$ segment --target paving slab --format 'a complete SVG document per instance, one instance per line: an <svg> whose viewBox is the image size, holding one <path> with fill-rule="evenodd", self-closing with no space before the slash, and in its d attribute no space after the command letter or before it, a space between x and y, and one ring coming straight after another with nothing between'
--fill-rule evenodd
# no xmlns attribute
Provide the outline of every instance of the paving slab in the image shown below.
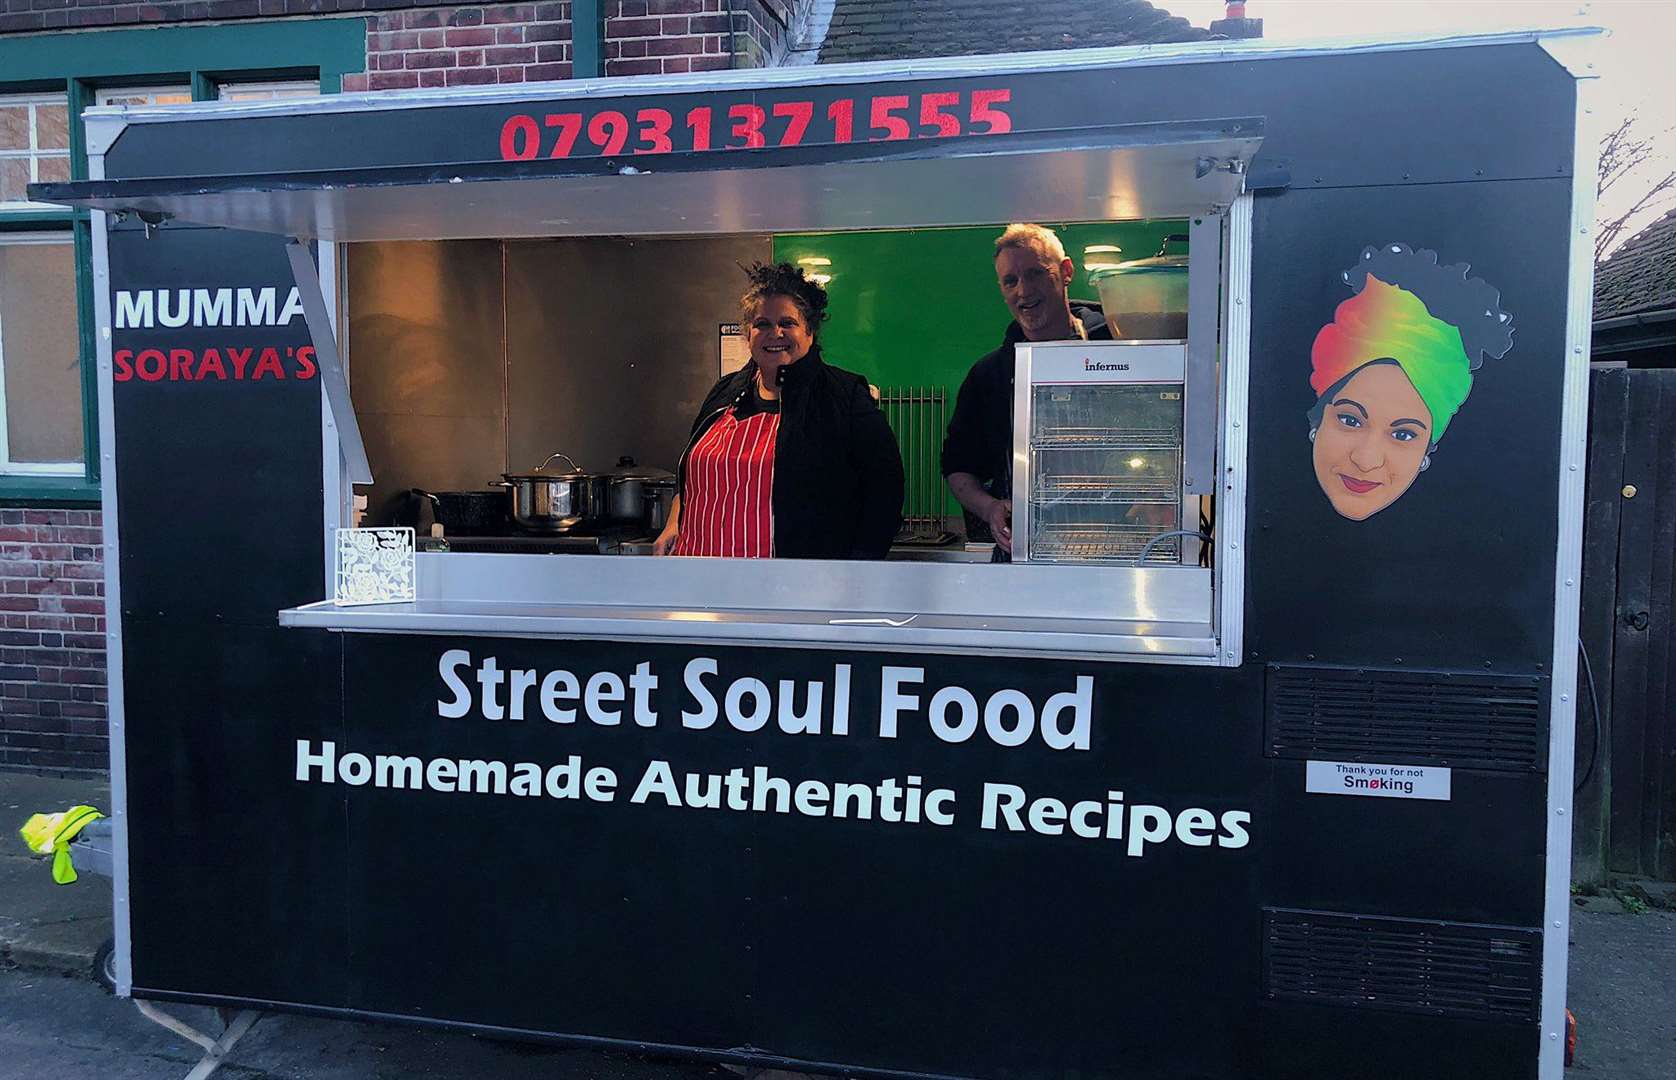
<svg viewBox="0 0 1676 1080"><path fill-rule="evenodd" d="M96 951L112 933L112 885L106 877L82 872L76 882L60 886L52 880L50 860L32 853L17 831L32 814L62 811L82 803L107 812L110 807L109 782L83 778L60 778L0 772L0 964L81 976L89 972Z"/></svg>

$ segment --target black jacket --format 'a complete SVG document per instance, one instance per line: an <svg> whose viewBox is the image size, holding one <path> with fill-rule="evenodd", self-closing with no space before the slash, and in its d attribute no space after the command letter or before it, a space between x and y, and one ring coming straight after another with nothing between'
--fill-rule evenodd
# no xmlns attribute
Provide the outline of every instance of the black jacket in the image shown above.
<svg viewBox="0 0 1676 1080"><path fill-rule="evenodd" d="M957 471L975 475L991 495L998 498L1011 497L1012 429L1015 355L1014 346L1026 340L1016 320L1008 326L1001 346L977 360L961 385L941 454L941 471L945 477ZM1071 301L1072 314L1081 320L1089 340L1109 339L1111 335L1099 304Z"/></svg>
<svg viewBox="0 0 1676 1080"><path fill-rule="evenodd" d="M781 419L776 443L772 497L776 557L884 559L900 525L905 476L896 440L861 375L825 364L816 345L800 360L781 369ZM678 466L678 490L684 493L687 456L700 437L726 409L754 391L755 362L720 380L705 398Z"/></svg>

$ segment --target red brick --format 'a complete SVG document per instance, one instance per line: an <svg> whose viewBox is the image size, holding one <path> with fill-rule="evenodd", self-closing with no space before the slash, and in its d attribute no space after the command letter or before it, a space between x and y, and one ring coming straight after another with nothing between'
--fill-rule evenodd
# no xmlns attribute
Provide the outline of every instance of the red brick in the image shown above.
<svg viewBox="0 0 1676 1080"><path fill-rule="evenodd" d="M40 539L41 528L35 526L13 525L0 526L0 542L30 542Z"/></svg>
<svg viewBox="0 0 1676 1080"><path fill-rule="evenodd" d="M446 31L438 29L439 30L423 30L419 32L419 49L437 49L445 47L446 39Z"/></svg>
<svg viewBox="0 0 1676 1080"><path fill-rule="evenodd" d="M511 44L522 44L529 40L540 40L538 39L526 39L526 31L537 29L537 27L528 27L521 25L505 25L494 28L495 43L504 45Z"/></svg>
<svg viewBox="0 0 1676 1080"><path fill-rule="evenodd" d="M417 48L419 43L419 31L402 31L400 32L375 34L369 36L367 47L369 51L379 52L404 51Z"/></svg>
<svg viewBox="0 0 1676 1080"><path fill-rule="evenodd" d="M479 26L465 29L451 29L446 32L445 43L447 47L453 48L492 45L498 40L496 28Z"/></svg>
<svg viewBox="0 0 1676 1080"><path fill-rule="evenodd" d="M454 27L471 27L480 26L483 21L483 13L481 9L475 8L464 8L455 10L448 18L447 25Z"/></svg>
<svg viewBox="0 0 1676 1080"><path fill-rule="evenodd" d="M368 76L368 87L372 90L380 90L418 87L417 73L412 71L401 71L399 72L375 72Z"/></svg>
<svg viewBox="0 0 1676 1080"><path fill-rule="evenodd" d="M462 67L475 67L482 66L484 62L484 49L462 49L457 52L455 66Z"/></svg>
<svg viewBox="0 0 1676 1080"><path fill-rule="evenodd" d="M496 82L495 70L487 68L453 68L446 71L446 82L447 86L492 84Z"/></svg>
<svg viewBox="0 0 1676 1080"><path fill-rule="evenodd" d="M646 5L648 13L652 15L689 14L702 12L704 8L702 0L648 0Z"/></svg>
<svg viewBox="0 0 1676 1080"><path fill-rule="evenodd" d="M684 73L690 71L690 59L686 57L668 57L663 60L663 69L665 73Z"/></svg>
<svg viewBox="0 0 1676 1080"><path fill-rule="evenodd" d="M403 15L402 25L406 28L412 29L437 28L445 25L445 15L440 9L407 11Z"/></svg>
<svg viewBox="0 0 1676 1080"><path fill-rule="evenodd" d="M730 55L711 56L707 55L692 58L690 68L694 72L724 70L730 69L732 65Z"/></svg>
<svg viewBox="0 0 1676 1080"><path fill-rule="evenodd" d="M571 27L566 24L539 24L520 27L502 27L503 31L518 31L521 35L521 40L525 42L558 41L569 42L572 38Z"/></svg>
<svg viewBox="0 0 1676 1080"><path fill-rule="evenodd" d="M517 66L503 67L497 69L497 78L500 83L520 83L525 81L525 68Z"/></svg>
<svg viewBox="0 0 1676 1080"><path fill-rule="evenodd" d="M410 71L427 68L448 68L453 66L455 62L455 53L451 51L440 51L410 52L404 54L404 67Z"/></svg>
<svg viewBox="0 0 1676 1080"><path fill-rule="evenodd" d="M690 32L694 33L715 34L727 33L730 29L729 18L725 15L706 15L694 17L690 21Z"/></svg>
<svg viewBox="0 0 1676 1080"><path fill-rule="evenodd" d="M537 60L537 49L532 46L509 46L486 49L485 54L485 62L490 65L519 65L533 63Z"/></svg>
<svg viewBox="0 0 1676 1080"><path fill-rule="evenodd" d="M373 71L403 70L404 62L404 53L381 53L371 57Z"/></svg>
<svg viewBox="0 0 1676 1080"><path fill-rule="evenodd" d="M647 39L636 39L608 44L616 44L620 57L631 58L644 57L647 53Z"/></svg>
<svg viewBox="0 0 1676 1080"><path fill-rule="evenodd" d="M648 56L683 56L699 54L703 49L703 39L699 37L655 38L647 43Z"/></svg>
<svg viewBox="0 0 1676 1080"><path fill-rule="evenodd" d="M343 92L350 93L362 92L368 89L368 75L361 73L355 73L342 76L341 88Z"/></svg>
<svg viewBox="0 0 1676 1080"><path fill-rule="evenodd" d="M0 611L21 612L39 610L39 599L30 596L4 595L0 598Z"/></svg>
<svg viewBox="0 0 1676 1080"><path fill-rule="evenodd" d="M646 16L650 10L647 0L622 0L618 6L618 14L623 17Z"/></svg>
<svg viewBox="0 0 1676 1080"><path fill-rule="evenodd" d="M90 598L79 598L71 596L59 598L58 602L61 606L61 610L75 614L101 614L105 611L103 601Z"/></svg>
<svg viewBox="0 0 1676 1080"><path fill-rule="evenodd" d="M485 9L485 22L490 24L513 23L528 23L534 21L536 17L533 5L498 5Z"/></svg>
<svg viewBox="0 0 1676 1080"><path fill-rule="evenodd" d="M525 67L525 73L526 81L546 81L567 80L572 77L572 66L569 62L555 64L538 64Z"/></svg>
<svg viewBox="0 0 1676 1080"><path fill-rule="evenodd" d="M541 63L558 62L570 59L568 44L544 44L536 48L536 61Z"/></svg>
<svg viewBox="0 0 1676 1080"><path fill-rule="evenodd" d="M690 20L685 17L670 17L659 19L659 33L664 36L679 35L684 35L688 33L690 28Z"/></svg>
<svg viewBox="0 0 1676 1080"><path fill-rule="evenodd" d="M654 18L644 18L640 19L624 19L607 21L606 38L625 38L657 36L661 31L661 20Z"/></svg>
<svg viewBox="0 0 1676 1080"><path fill-rule="evenodd" d="M571 5L567 3L542 3L535 6L535 12L534 21L544 23L569 21L571 17Z"/></svg>
<svg viewBox="0 0 1676 1080"><path fill-rule="evenodd" d="M642 74L658 74L662 72L661 61L654 59L623 59L610 62L606 65L608 69L606 74L612 76L622 76Z"/></svg>
<svg viewBox="0 0 1676 1080"><path fill-rule="evenodd" d="M446 85L446 73L444 69L427 69L419 73L420 77L419 87L428 88L442 87Z"/></svg>

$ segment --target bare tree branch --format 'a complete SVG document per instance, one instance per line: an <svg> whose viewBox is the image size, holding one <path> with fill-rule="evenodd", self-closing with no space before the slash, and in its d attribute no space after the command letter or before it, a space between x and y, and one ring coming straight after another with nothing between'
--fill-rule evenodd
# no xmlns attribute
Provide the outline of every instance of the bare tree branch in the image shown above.
<svg viewBox="0 0 1676 1080"><path fill-rule="evenodd" d="M1595 257L1597 264L1612 250L1629 225L1650 210L1676 200L1676 171L1666 171L1663 176L1648 182L1641 177L1645 165L1655 157L1653 139L1641 136L1636 129L1637 117L1633 112L1602 138L1600 146L1597 187L1597 199L1626 179L1633 178L1635 185L1646 184L1644 191L1626 210L1598 221L1595 242Z"/></svg>

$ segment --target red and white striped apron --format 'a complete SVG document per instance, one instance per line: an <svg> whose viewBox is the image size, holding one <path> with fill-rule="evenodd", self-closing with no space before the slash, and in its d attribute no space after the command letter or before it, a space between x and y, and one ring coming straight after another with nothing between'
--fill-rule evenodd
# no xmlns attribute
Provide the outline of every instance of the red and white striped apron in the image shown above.
<svg viewBox="0 0 1676 1080"><path fill-rule="evenodd" d="M774 550L772 500L775 444L780 418L779 413L757 413L740 421L731 407L707 429L688 455L675 555L760 558L772 557Z"/></svg>

